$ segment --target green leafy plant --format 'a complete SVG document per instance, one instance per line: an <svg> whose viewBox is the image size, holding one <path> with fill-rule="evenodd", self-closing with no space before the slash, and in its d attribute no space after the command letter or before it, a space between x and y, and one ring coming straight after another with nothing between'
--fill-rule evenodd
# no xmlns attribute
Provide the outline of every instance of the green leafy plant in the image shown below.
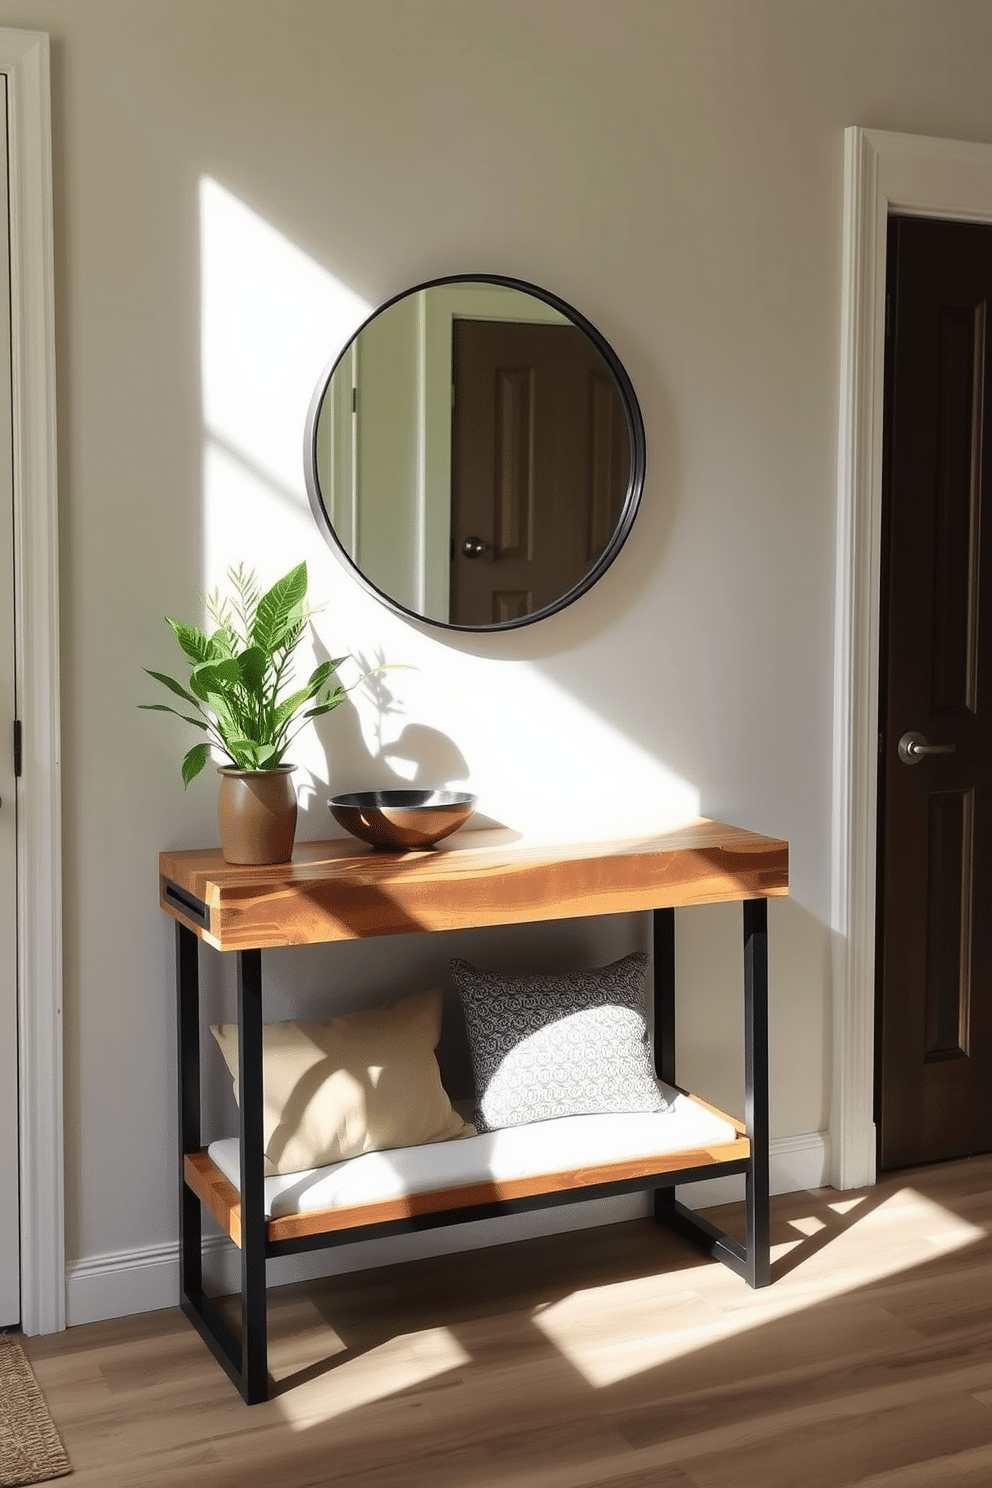
<svg viewBox="0 0 992 1488"><path fill-rule="evenodd" d="M293 656L313 612L306 603L307 568L302 562L262 594L254 571L246 571L243 564L228 571L231 593L223 598L217 588L206 600L207 612L215 627L210 636L196 626L165 617L191 669L187 688L165 673L146 669L148 674L196 711L194 715L163 703L139 704L144 709L171 713L208 734L208 739L193 746L182 761L184 787L205 768L212 743L225 753L233 766L247 770L272 770L285 763L285 753L290 743L307 723L341 705L348 691L334 676L344 657L320 663L302 687L286 692L291 680Z"/></svg>

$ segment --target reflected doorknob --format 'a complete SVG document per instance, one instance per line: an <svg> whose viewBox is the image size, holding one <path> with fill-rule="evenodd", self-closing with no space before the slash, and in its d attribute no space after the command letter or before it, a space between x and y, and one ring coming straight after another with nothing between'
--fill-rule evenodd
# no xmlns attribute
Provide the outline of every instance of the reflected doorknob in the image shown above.
<svg viewBox="0 0 992 1488"><path fill-rule="evenodd" d="M476 559L480 557L486 552L491 550L491 546L485 539L471 534L465 538L461 545L461 554L470 559Z"/></svg>
<svg viewBox="0 0 992 1488"><path fill-rule="evenodd" d="M901 760L905 763L910 765L920 763L927 755L942 754L948 754L955 751L956 746L953 744L930 745L923 734L917 731L908 731L900 739L898 745L898 753Z"/></svg>

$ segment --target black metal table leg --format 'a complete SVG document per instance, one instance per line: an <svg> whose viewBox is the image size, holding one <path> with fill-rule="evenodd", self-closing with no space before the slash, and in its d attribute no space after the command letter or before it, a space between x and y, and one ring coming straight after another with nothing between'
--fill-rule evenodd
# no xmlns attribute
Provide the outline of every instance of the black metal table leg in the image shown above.
<svg viewBox="0 0 992 1488"><path fill-rule="evenodd" d="M751 1154L744 1165L746 1240L745 1246L675 1199L674 1186L655 1190L654 1219L690 1240L734 1270L753 1288L765 1287L770 1282L768 1130L767 900L763 898L743 901L745 1076L745 1123ZM675 1084L674 1014L675 957L674 938L674 911L655 911L655 971L656 1067L661 1078Z"/></svg>
<svg viewBox="0 0 992 1488"><path fill-rule="evenodd" d="M654 910L653 917L654 1044L655 1071L659 1078L670 1085L674 1085L676 1076L675 1017L676 954L675 949L675 909L670 907ZM654 1190L654 1215L659 1222L667 1223L671 1218L675 1204L675 1187L670 1185Z"/></svg>
<svg viewBox="0 0 992 1488"><path fill-rule="evenodd" d="M268 1398L266 1290L266 1239L264 1205L261 950L238 951L239 1094L241 1235L242 1394L248 1405Z"/></svg>
<svg viewBox="0 0 992 1488"><path fill-rule="evenodd" d="M743 902L745 1025L745 1121L752 1159L746 1175L745 1206L746 1210L747 1282L754 1288L768 1286L770 1278L769 1193L768 1030L767 911L767 899L759 898Z"/></svg>
<svg viewBox="0 0 992 1488"><path fill-rule="evenodd" d="M202 1298L202 1212L199 1198L188 1188L184 1180L183 1163L184 1154L198 1150L200 1143L200 1076L198 940L191 930L176 922L176 972L178 1015L179 1159L180 1247L180 1298L198 1301Z"/></svg>
<svg viewBox="0 0 992 1488"><path fill-rule="evenodd" d="M242 1209L242 1325L240 1342L202 1287L202 1211L200 1199L185 1183L183 1165L184 1154L197 1152L201 1146L198 938L185 926L177 922L176 949L180 1166L180 1306L250 1405L268 1397L267 1359L262 1081L261 952L251 951L239 954L238 994Z"/></svg>

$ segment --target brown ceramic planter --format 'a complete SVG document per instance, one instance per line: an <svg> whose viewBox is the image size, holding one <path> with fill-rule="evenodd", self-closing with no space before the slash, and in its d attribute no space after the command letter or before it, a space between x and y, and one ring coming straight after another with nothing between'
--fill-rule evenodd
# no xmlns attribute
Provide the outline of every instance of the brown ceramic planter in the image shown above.
<svg viewBox="0 0 992 1488"><path fill-rule="evenodd" d="M297 815L297 798L290 776L294 765L282 765L270 770L259 771L241 770L233 766L217 767L221 778L218 806L218 815L222 853L225 861L234 864L262 865L289 861L293 852Z"/></svg>

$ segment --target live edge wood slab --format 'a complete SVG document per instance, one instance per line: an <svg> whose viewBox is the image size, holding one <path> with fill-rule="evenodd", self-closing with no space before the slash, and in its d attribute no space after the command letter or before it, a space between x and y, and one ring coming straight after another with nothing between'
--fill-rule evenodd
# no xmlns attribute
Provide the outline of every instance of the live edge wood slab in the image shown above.
<svg viewBox="0 0 992 1488"><path fill-rule="evenodd" d="M160 907L220 951L315 944L384 935L499 925L781 896L788 894L788 844L783 841L702 818L659 835L617 842L539 846L516 840L504 831L463 831L430 852L380 853L348 839L297 844L290 863L255 867L226 864L219 849L163 852L160 856Z"/></svg>

